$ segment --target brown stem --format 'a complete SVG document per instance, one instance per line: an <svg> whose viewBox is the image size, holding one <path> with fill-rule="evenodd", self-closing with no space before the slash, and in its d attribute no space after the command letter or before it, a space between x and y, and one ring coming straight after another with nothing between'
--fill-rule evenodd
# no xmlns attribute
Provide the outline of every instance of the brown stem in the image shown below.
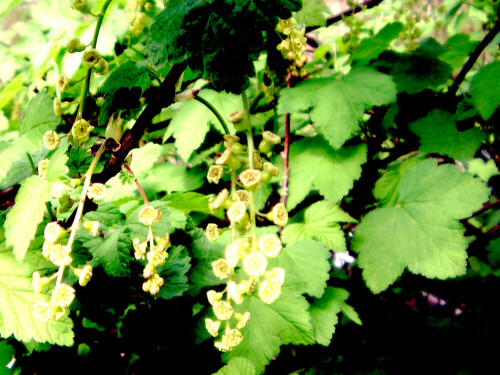
<svg viewBox="0 0 500 375"><path fill-rule="evenodd" d="M162 109L168 107L174 102L175 92L175 86L181 75L187 66L186 61L173 66L165 79L158 88L148 104L139 117L133 127L124 134L121 139L119 148L113 152L111 159L108 160L102 172L94 176L94 182L104 183L121 171L121 166L129 152L138 145L139 141L147 128L151 123L154 117L159 114Z"/></svg>
<svg viewBox="0 0 500 375"><path fill-rule="evenodd" d="M480 56L484 50L492 41L495 37L500 31L500 15L493 28L487 33L482 41L478 44L461 70L455 79L453 83L448 92L449 97L454 97L458 91L459 87L464 81L467 74L473 67L477 60ZM500 13L500 7L499 10Z"/></svg>
<svg viewBox="0 0 500 375"><path fill-rule="evenodd" d="M326 20L326 27L336 23L340 21L345 17L359 12L366 9L372 8L380 4L384 0L366 0L361 4L357 7L353 9L348 9L341 13L335 16L331 17ZM306 34L317 29L322 26L310 26L306 28Z"/></svg>
<svg viewBox="0 0 500 375"><path fill-rule="evenodd" d="M500 205L500 199L497 200L492 202L490 202L486 203L482 208L472 214L472 218L473 217L477 216L490 209L498 205Z"/></svg>
<svg viewBox="0 0 500 375"><path fill-rule="evenodd" d="M283 194L282 192L281 202L286 206L287 197L288 195L289 173L289 160L290 138L290 125L291 121L290 117L290 113L287 113L285 117L285 132L284 149L282 154L284 163L283 173L282 180ZM288 75L286 80L287 84L287 88L291 88L290 75Z"/></svg>

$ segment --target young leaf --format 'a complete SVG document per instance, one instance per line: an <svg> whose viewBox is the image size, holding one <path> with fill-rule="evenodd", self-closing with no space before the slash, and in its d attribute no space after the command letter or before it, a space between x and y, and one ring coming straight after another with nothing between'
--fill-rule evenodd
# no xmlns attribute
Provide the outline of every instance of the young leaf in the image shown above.
<svg viewBox="0 0 500 375"><path fill-rule="evenodd" d="M319 241L326 245L329 249L336 251L342 251L346 250L346 244L344 234L338 222L357 222L351 217L337 206L325 201L320 201L308 207L305 212L304 223L291 223L286 226L282 233L282 239L284 243L292 244L303 239L310 239Z"/></svg>
<svg viewBox="0 0 500 375"><path fill-rule="evenodd" d="M246 358L234 357L229 361L227 365L222 368L216 373L212 375L257 375L256 370L254 365L252 361Z"/></svg>
<svg viewBox="0 0 500 375"><path fill-rule="evenodd" d="M329 8L323 0L302 0L302 7L294 16L298 24L302 24L308 26L325 26L327 17L332 13Z"/></svg>
<svg viewBox="0 0 500 375"><path fill-rule="evenodd" d="M345 303L350 294L346 290L339 288L327 287L321 299L316 299L310 306L309 311L311 318L314 331L314 336L317 343L326 346L330 345L332 337L335 331L335 327L338 322L338 313L345 309L347 310L351 309L350 314L352 316L356 319L356 323L361 324L359 319L353 309Z"/></svg>
<svg viewBox="0 0 500 375"><path fill-rule="evenodd" d="M500 103L500 60L487 65L480 69L473 79L471 85L471 93L473 101L482 118L488 120L497 109Z"/></svg>
<svg viewBox="0 0 500 375"><path fill-rule="evenodd" d="M47 180L50 182L62 181L61 182L69 180L68 174L69 170L68 166L66 165L69 159L66 154L69 144L66 142L61 142L61 143L55 152L51 156L47 170Z"/></svg>
<svg viewBox="0 0 500 375"><path fill-rule="evenodd" d="M248 358L255 364L257 372L262 373L265 367L279 352L280 346L288 344L301 345L308 345L314 343L313 330L308 311L309 305L304 297L300 295L299 281L287 274L280 297L270 305L265 304L257 297L253 295L243 303L242 309L250 312L251 317L241 343L230 352L224 355L225 360L240 357Z"/></svg>
<svg viewBox="0 0 500 375"><path fill-rule="evenodd" d="M172 247L167 250L169 255L165 265L161 267L158 271L160 275L164 280L164 283L160 290L159 297L168 300L182 295L189 289L188 280L186 274L191 268L190 260L191 260L185 247L181 246Z"/></svg>
<svg viewBox="0 0 500 375"><path fill-rule="evenodd" d="M203 104L195 100L191 100L184 103L171 122L162 140L166 141L172 134L176 138L175 142L176 148L181 158L187 163L192 153L200 147L204 140L211 126L213 126L221 133L223 133L223 128L216 116ZM208 89L200 91L199 96L211 103L214 106L224 119L233 112L241 108L241 98L234 94L220 93Z"/></svg>
<svg viewBox="0 0 500 375"><path fill-rule="evenodd" d="M410 129L420 137L420 152L425 153L436 153L442 155L446 155L454 159L461 160L468 160L472 158L481 145L481 142L486 138L486 134L481 128L477 127L460 132L457 129L452 114L438 109L430 112L427 116L411 124Z"/></svg>
<svg viewBox="0 0 500 375"><path fill-rule="evenodd" d="M17 195L15 204L11 211L8 213L4 224L6 241L7 246L13 246L13 251L18 261L23 259L30 242L34 237L38 224L42 221L45 208L45 203L50 197L51 184L45 180L36 175L24 181Z"/></svg>
<svg viewBox="0 0 500 375"><path fill-rule="evenodd" d="M333 150L321 136L311 137L292 144L290 151L290 172L289 193L287 204L288 211L292 209L307 196L311 190L316 189L331 203L336 203L346 195L352 187L355 180L359 179L361 175L361 165L366 162L367 149L365 144L361 145L346 147L339 150Z"/></svg>
<svg viewBox="0 0 500 375"><path fill-rule="evenodd" d="M27 168L30 164L26 165L27 158L26 153L32 154L39 154L37 160L41 160L48 153L42 145L44 132L55 129L59 121L54 112L51 96L44 91L42 91L30 101L20 121L19 128L19 137L12 142L9 147L5 147L0 153L0 159L2 162L0 165L0 175L1 185L7 187L8 183L2 179L6 177L10 177L10 183L16 183L22 180L11 176L11 168L16 167L18 171L20 166L24 166L24 176L27 175Z"/></svg>
<svg viewBox="0 0 500 375"><path fill-rule="evenodd" d="M131 260L130 251L132 247L127 235L124 234L124 227L119 227L112 230L105 234L104 240L100 236L84 242L83 246L89 249L93 256L91 263L93 267L101 265L106 274L113 277L126 277L130 275L129 262Z"/></svg>
<svg viewBox="0 0 500 375"><path fill-rule="evenodd" d="M385 26L378 33L372 37L368 38L362 40L358 49L351 54L350 58L353 63L363 65L367 64L372 60L377 58L380 54L389 49L389 46L392 41L397 38L399 34L403 29L403 24L399 22L390 23Z"/></svg>
<svg viewBox="0 0 500 375"><path fill-rule="evenodd" d="M287 274L293 274L298 277L305 285L303 291L308 294L317 298L321 297L326 286L326 282L329 278L330 264L329 260L331 256L329 249L322 243L310 240L303 240L283 249L283 253L279 258L279 265L286 270Z"/></svg>
<svg viewBox="0 0 500 375"><path fill-rule="evenodd" d="M436 159L428 159L414 164L404 172L395 186L396 192L384 207L375 209L365 216L356 230L353 244L355 252L359 252L358 263L363 270L363 276L369 288L375 293L383 291L399 277L406 267L410 272L432 278L444 279L464 274L466 270L467 248L467 241L464 235L464 229L458 220L468 217L488 199L489 189L479 180L467 174L459 172L457 168L451 165L437 165Z"/></svg>
<svg viewBox="0 0 500 375"><path fill-rule="evenodd" d="M73 146L69 153L69 158L67 163L69 170L69 176L72 178L76 178L85 174L89 167L93 158L92 159L92 155L88 154L86 150L82 147L78 146Z"/></svg>
<svg viewBox="0 0 500 375"><path fill-rule="evenodd" d="M396 87L391 77L369 68L362 68L353 70L339 81L336 77L324 78L315 78L307 80L293 88L289 88L282 91L278 106L278 113L283 114L302 110L314 107L311 111L311 118L316 123L318 131L327 139L331 146L338 149L355 133L359 130L359 122L363 117L364 111L369 108L388 104L396 100Z"/></svg>
<svg viewBox="0 0 500 375"><path fill-rule="evenodd" d="M7 337L13 335L17 340L26 342L32 340L39 342L47 342L54 345L73 346L73 322L68 316L56 321L43 322L33 314L33 305L39 301L46 302L50 300L50 293L35 294L32 287L32 273L37 269L38 261L28 259L30 255L26 256L27 260L21 263L18 262L10 251L0 251L0 336Z"/></svg>

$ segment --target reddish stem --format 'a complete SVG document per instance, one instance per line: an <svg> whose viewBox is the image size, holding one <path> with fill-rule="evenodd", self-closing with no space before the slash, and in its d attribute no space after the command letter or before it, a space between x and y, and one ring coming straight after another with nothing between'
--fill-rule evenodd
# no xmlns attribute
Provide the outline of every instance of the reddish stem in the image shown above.
<svg viewBox="0 0 500 375"><path fill-rule="evenodd" d="M286 204L288 194L289 174L289 160L290 138L290 113L287 113L285 117L285 132L284 149L282 154L284 162L283 176L282 179L283 192L282 196L281 201L285 206ZM286 79L287 84L287 88L291 88L291 78L289 74Z"/></svg>
<svg viewBox="0 0 500 375"><path fill-rule="evenodd" d="M137 186L145 204L147 206L149 205L149 201L142 187L134 173L129 166L125 165L124 164L124 168L133 176L134 176L134 180Z"/></svg>

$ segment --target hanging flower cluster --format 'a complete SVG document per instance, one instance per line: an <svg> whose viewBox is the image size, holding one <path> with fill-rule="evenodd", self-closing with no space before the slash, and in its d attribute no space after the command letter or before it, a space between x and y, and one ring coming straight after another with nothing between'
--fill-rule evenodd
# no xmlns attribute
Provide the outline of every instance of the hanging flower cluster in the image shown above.
<svg viewBox="0 0 500 375"><path fill-rule="evenodd" d="M279 136L265 130L257 151L253 149L253 138L249 140L252 144L246 147L241 144L239 137L232 135L225 135L225 150L210 168L207 177L208 181L217 184L225 173L231 173L231 192L224 188L217 196L211 198L209 205L212 212L224 209L229 220L233 240L225 249L224 257L212 262L212 270L216 277L226 281L225 289L219 292L211 289L206 293L216 319L206 318L205 325L208 332L217 339L214 346L222 352L230 351L242 341L243 335L241 331L247 324L251 318L249 311L236 312L235 307L242 304L245 297L255 292L264 303L271 304L280 296L282 286L285 280L285 270L281 268L269 268L269 258L277 258L282 248L281 241L275 233L257 237L255 217L256 213L254 194L264 183L268 183L272 177L279 174L278 168L268 161L263 161L260 153L269 154L274 146L282 142ZM267 215L260 214L281 227L288 222L288 214L284 205L278 202ZM209 241L217 241L222 231L216 224L211 223L206 226L205 234ZM229 120L233 122L238 130L239 122L244 121L244 116L239 112L231 115ZM237 268L242 268L243 272L236 272Z"/></svg>
<svg viewBox="0 0 500 375"><path fill-rule="evenodd" d="M51 298L49 302L38 301L34 306L34 314L43 322L60 319L67 315L67 309L71 304L75 297L75 291L73 287L63 282L64 271L66 267L70 267L78 278L78 281L81 286L85 286L90 280L92 276L92 268L89 264L81 268L75 268L71 266L73 259L71 255L71 247L66 244L59 243L62 237L66 234L67 230L63 229L56 221L46 224L44 235L45 240L43 245L42 254L46 259L58 267L58 271L50 276L41 276L39 272L34 272L32 276L32 283L35 293L41 293L43 289L55 280L55 285L52 291Z"/></svg>
<svg viewBox="0 0 500 375"><path fill-rule="evenodd" d="M141 0L128 0L127 5L127 9L129 12L128 17L129 19L130 31L132 35L137 36L141 35L143 33L147 23L147 13L150 12L153 7L153 1Z"/></svg>
<svg viewBox="0 0 500 375"><path fill-rule="evenodd" d="M163 237L155 236L152 227L154 223L160 220L162 213L159 209L154 208L147 204L139 213L139 221L144 225L148 226L149 230L146 239L142 241L138 238L133 239L134 253L136 260L143 260L147 259L147 263L143 271L143 276L146 280L143 284L143 290L153 295L158 294L164 282L163 278L157 273L157 268L165 264L169 254L166 250L170 244L169 236Z"/></svg>
<svg viewBox="0 0 500 375"><path fill-rule="evenodd" d="M277 48L285 58L294 63L289 68L290 74L294 77L307 77L307 71L304 67L308 61L307 57L304 53L307 47L305 35L305 26L298 29L296 28L297 22L293 17L285 20L280 19L276 27L277 31L285 36L285 37L277 47Z"/></svg>

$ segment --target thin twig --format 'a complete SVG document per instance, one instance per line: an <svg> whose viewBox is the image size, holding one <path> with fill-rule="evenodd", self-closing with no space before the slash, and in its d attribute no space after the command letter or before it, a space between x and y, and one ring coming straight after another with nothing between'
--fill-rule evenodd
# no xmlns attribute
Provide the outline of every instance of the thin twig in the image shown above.
<svg viewBox="0 0 500 375"><path fill-rule="evenodd" d="M335 16L331 17L326 20L326 26L332 25L340 21L345 17L357 13L366 9L372 8L380 4L384 0L367 0L353 9L348 9L341 13ZM305 32L308 33L317 29L322 26L307 26Z"/></svg>
<svg viewBox="0 0 500 375"><path fill-rule="evenodd" d="M137 187L146 206L150 204L148 199L143 189L136 176L130 167L126 165L124 165L124 167L134 178Z"/></svg>
<svg viewBox="0 0 500 375"><path fill-rule="evenodd" d="M290 138L290 130L291 120L290 113L287 113L285 117L285 132L284 149L282 153L283 161L282 191L281 203L282 203L286 206L287 199L288 195L289 173L289 160ZM287 84L287 88L291 87L290 77L288 76L286 80Z"/></svg>
<svg viewBox="0 0 500 375"><path fill-rule="evenodd" d="M478 44L461 70L455 79L453 83L448 92L449 97L454 97L458 91L465 78L467 74L473 67L480 56L484 50L493 40L500 31L500 14L493 28L487 33L482 41ZM500 7L499 10L500 13Z"/></svg>
<svg viewBox="0 0 500 375"><path fill-rule="evenodd" d="M490 209L496 207L494 206L500 205L500 199L497 200L492 202L490 202L486 203L482 208L472 214L472 218L473 217L477 216Z"/></svg>
<svg viewBox="0 0 500 375"><path fill-rule="evenodd" d="M228 127L220 113L217 110L212 104L205 99L197 95L194 98L194 99L206 106L217 118L221 124L226 134L230 134L229 128Z"/></svg>

